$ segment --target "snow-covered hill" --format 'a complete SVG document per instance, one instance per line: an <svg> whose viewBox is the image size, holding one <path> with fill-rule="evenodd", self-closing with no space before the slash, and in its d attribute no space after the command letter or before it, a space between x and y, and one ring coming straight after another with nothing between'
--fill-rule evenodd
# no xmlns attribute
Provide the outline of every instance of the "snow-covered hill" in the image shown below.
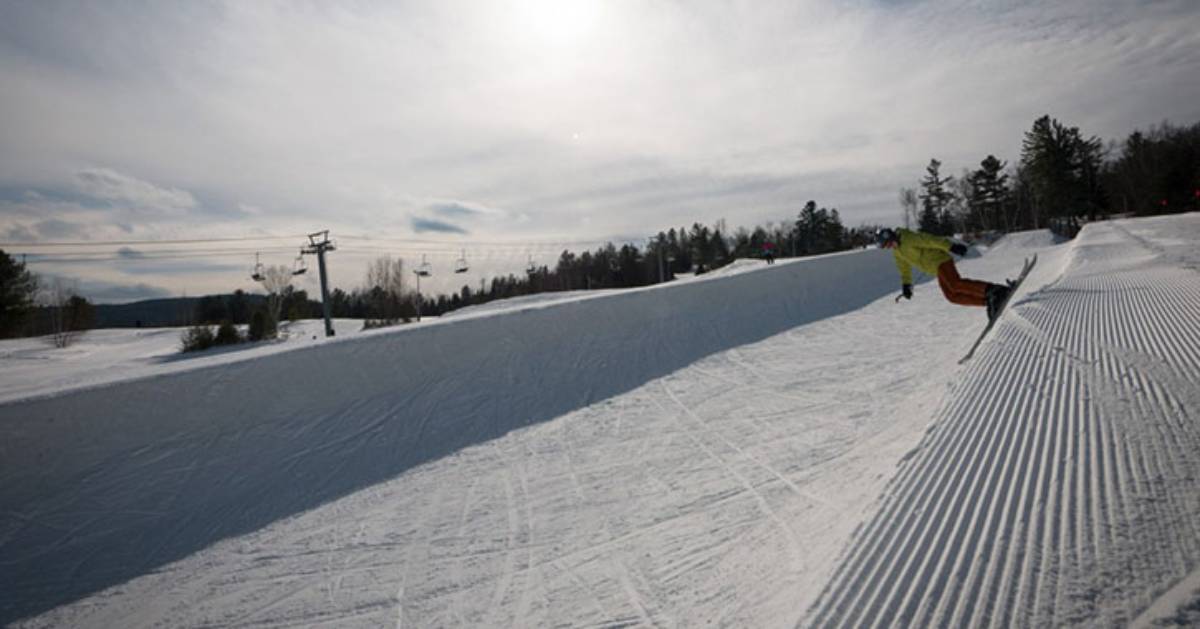
<svg viewBox="0 0 1200 629"><path fill-rule="evenodd" d="M181 354L180 349L184 329L176 327L135 329L103 329L90 331L80 336L66 348L55 348L47 337L0 341L0 368L5 374L0 383L0 402L38 396L57 395L75 389L193 369L203 365L226 364L233 360L244 360L295 348L299 345L324 342L324 323L318 319L282 323L279 340L211 349L203 352ZM362 330L362 320L334 319L333 324L337 335L343 337L356 334Z"/></svg>
<svg viewBox="0 0 1200 629"><path fill-rule="evenodd" d="M1055 245L1046 232L1013 236L960 266L963 275L1000 280L1036 251L1040 261L1013 307L971 364L955 364L982 326L982 311L948 305L932 283L919 285L913 302L893 303L898 281L888 253L875 250L754 265L664 286L489 308L408 327L212 359L130 379L10 396L0 414L0 623L42 626L380 624L505 626L615 624L769 626L954 622L969 624L1124 624L1141 613L1174 615L1200 562L1195 421L1199 284L1194 247L1200 216L1092 224L1073 242Z"/></svg>
<svg viewBox="0 0 1200 629"><path fill-rule="evenodd" d="M1180 598L1192 604L1190 614L1175 618L1187 626L1200 622L1200 394L1200 278L1196 244L1200 231L1200 215L1092 224L1070 245L1067 255L1037 276L1054 281L1021 297L985 352L954 381L953 389L920 448L891 483L879 510L860 532L810 620L814 625L1013 626L1122 626L1158 615L1172 618ZM1169 594L1139 619L1165 591Z"/></svg>

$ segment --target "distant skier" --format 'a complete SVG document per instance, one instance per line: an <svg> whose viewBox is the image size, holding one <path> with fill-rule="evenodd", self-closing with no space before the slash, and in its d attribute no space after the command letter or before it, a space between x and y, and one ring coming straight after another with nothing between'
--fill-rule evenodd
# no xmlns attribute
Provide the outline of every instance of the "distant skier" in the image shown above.
<svg viewBox="0 0 1200 629"><path fill-rule="evenodd" d="M891 249L902 280L902 297L912 299L912 266L932 276L936 276L943 294L952 303L969 306L986 306L989 320L994 319L1006 300L1010 290L1010 286L962 278L958 272L951 254L962 256L968 251L965 245L953 242L946 238L906 229L895 230L884 228L876 233L878 245L882 248Z"/></svg>
<svg viewBox="0 0 1200 629"><path fill-rule="evenodd" d="M775 254L774 253L774 247L773 243L769 242L765 242L762 246L763 257L769 265L774 263Z"/></svg>

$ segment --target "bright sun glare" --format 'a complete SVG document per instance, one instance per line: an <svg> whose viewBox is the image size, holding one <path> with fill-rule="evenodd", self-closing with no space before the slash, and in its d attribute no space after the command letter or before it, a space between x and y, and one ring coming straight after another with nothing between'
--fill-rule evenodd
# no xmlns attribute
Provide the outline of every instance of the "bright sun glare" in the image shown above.
<svg viewBox="0 0 1200 629"><path fill-rule="evenodd" d="M550 48L562 48L577 45L590 33L599 17L600 4L598 0L526 0L516 5L515 16L523 31L533 39Z"/></svg>

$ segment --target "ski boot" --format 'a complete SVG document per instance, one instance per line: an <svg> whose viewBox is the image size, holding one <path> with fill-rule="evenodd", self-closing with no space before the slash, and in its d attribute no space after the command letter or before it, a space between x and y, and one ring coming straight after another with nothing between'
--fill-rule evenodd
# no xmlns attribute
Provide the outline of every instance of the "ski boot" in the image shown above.
<svg viewBox="0 0 1200 629"><path fill-rule="evenodd" d="M1012 283L1010 280L1007 285L995 284L989 285L985 293L988 321L994 321L1003 308L1012 290Z"/></svg>

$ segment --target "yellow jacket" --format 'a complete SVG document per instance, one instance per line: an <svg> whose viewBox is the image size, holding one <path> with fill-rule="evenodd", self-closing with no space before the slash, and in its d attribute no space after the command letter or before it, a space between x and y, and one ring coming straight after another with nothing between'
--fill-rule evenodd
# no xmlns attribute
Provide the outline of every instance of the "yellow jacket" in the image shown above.
<svg viewBox="0 0 1200 629"><path fill-rule="evenodd" d="M942 237L901 228L897 230L899 238L899 244L893 251L895 262L901 276L903 284L912 284L912 266L916 267L927 274L936 277L939 266L944 262L953 260L949 252L952 242Z"/></svg>

